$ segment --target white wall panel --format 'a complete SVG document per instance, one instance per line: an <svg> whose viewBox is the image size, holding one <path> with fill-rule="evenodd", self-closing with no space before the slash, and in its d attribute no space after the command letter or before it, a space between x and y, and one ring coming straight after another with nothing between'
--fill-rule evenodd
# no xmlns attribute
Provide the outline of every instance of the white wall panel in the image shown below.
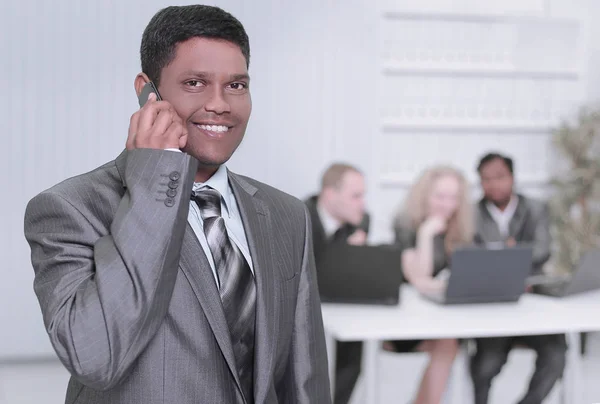
<svg viewBox="0 0 600 404"><path fill-rule="evenodd" d="M478 160L484 153L493 150L513 156L515 163L516 177L521 184L533 184L542 183L548 180L548 169L550 146L546 136L515 133L489 133L485 134L475 133L427 133L386 133L383 138L381 181L381 186L409 186L424 169L436 164L450 164L462 170L472 184L476 184L478 180L475 170Z"/></svg>
<svg viewBox="0 0 600 404"><path fill-rule="evenodd" d="M386 10L417 13L426 13L433 14L442 13L447 14L488 15L538 15L544 12L547 6L545 0L513 0L491 1L469 0L428 0L424 1L412 0L380 0Z"/></svg>
<svg viewBox="0 0 600 404"><path fill-rule="evenodd" d="M562 117L570 116L581 98L581 88L578 80L560 80L544 78L522 77L491 77L487 75L468 75L428 76L415 71L414 74L397 76L391 75L386 77L382 94L381 114L385 127L396 127L417 126L430 127L461 126L481 128L482 132L495 127L514 128L520 127L547 130L558 123Z"/></svg>
<svg viewBox="0 0 600 404"><path fill-rule="evenodd" d="M476 2L466 0L413 2L393 2L381 0L379 40L381 51L379 58L378 110L381 127L374 145L382 157L374 162L379 196L376 200L375 240L389 241L390 203L387 199L390 194L402 195L423 169L437 163L450 163L463 170L473 185L477 180L474 170L478 158L488 151L503 151L515 158L517 182L522 186L540 190L551 175L550 133L563 119L571 117L581 105L586 96L586 41L585 20L581 13L554 14L551 10L560 9L558 1Z"/></svg>

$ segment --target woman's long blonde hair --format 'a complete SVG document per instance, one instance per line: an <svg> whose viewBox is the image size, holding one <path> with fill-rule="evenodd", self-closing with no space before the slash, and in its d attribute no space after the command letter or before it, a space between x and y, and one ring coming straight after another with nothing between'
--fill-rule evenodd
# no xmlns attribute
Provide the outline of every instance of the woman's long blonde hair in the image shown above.
<svg viewBox="0 0 600 404"><path fill-rule="evenodd" d="M408 193L405 203L399 211L396 220L396 226L408 226L416 231L427 218L429 200L435 181L441 177L446 176L452 176L458 180L460 187L459 203L455 212L449 220L445 235L445 245L447 252L451 252L455 248L462 245L471 244L473 239L473 211L470 193L469 185L463 174L457 169L453 167L445 165L440 165L426 169L412 186Z"/></svg>

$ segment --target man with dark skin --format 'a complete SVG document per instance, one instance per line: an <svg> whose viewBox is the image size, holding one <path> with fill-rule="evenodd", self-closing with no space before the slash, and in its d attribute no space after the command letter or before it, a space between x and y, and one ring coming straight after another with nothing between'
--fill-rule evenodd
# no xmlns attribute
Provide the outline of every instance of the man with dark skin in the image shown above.
<svg viewBox="0 0 600 404"><path fill-rule="evenodd" d="M550 243L549 220L546 206L541 202L518 193L514 189L514 164L511 158L498 153L490 153L481 158L477 168L484 194L476 209L476 230L475 241L481 244L500 243L510 247L523 243L533 245L532 273L539 273L550 257ZM524 404L540 404L551 391L555 383L562 375L565 364L566 343L564 335L539 335L535 336L502 337L498 338L481 338L476 340L477 351L471 361L471 374L473 379L475 400L475 404L486 404L493 379L499 373L506 362L510 350L516 345L524 345L536 351L537 355L536 368L531 378L528 391L519 403Z"/></svg>
<svg viewBox="0 0 600 404"><path fill-rule="evenodd" d="M65 403L106 404L222 403L233 404L307 404L331 402L325 341L316 279L309 214L302 201L262 183L229 171L225 165L244 137L251 110L248 69L250 52L248 37L240 21L217 7L194 5L161 9L146 26L141 45L142 72L134 79L137 96L151 80L163 100L150 93L143 107L132 115L125 150L117 158L92 171L64 181L32 198L25 213L25 232L35 273L34 289L39 300L49 338L60 360L71 374Z"/></svg>

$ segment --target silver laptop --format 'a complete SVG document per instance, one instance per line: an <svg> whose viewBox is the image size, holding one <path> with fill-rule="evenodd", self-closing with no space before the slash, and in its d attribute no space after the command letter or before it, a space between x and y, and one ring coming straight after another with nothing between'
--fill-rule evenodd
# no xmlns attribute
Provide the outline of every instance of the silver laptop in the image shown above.
<svg viewBox="0 0 600 404"><path fill-rule="evenodd" d="M451 257L451 268L450 275L445 288L435 293L422 294L427 298L437 303L446 304L488 303L499 302L516 302L525 291L525 282L532 269L532 246L517 246L505 248L468 247L455 250Z"/></svg>
<svg viewBox="0 0 600 404"><path fill-rule="evenodd" d="M553 276L541 275L528 278L527 283L534 287L534 292L540 294L558 297L563 297L600 289L600 250L591 250L583 254L579 262L577 269L571 274L559 276Z"/></svg>

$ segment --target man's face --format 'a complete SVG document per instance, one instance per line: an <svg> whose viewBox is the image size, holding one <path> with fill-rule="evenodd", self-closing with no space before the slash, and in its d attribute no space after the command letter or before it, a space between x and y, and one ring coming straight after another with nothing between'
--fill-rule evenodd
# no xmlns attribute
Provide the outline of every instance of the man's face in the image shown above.
<svg viewBox="0 0 600 404"><path fill-rule="evenodd" d="M502 205L509 202L513 192L513 176L506 164L502 159L497 158L489 162L482 167L480 171L480 175L481 183L484 193L486 199L491 202L498 205Z"/></svg>
<svg viewBox="0 0 600 404"><path fill-rule="evenodd" d="M188 132L188 140L184 151L196 158L203 166L217 166L227 162L243 139L251 111L251 98L249 90L249 79L245 58L238 46L227 41L195 37L177 45L175 57L171 63L163 68L158 89L163 99L171 103L186 125Z"/></svg>
<svg viewBox="0 0 600 404"><path fill-rule="evenodd" d="M339 220L344 223L349 223L355 225L359 225L363 219L365 207L364 197L365 193L365 185L363 175L354 171L347 171L344 175L338 187L331 189L332 205L334 210L333 215Z"/></svg>

